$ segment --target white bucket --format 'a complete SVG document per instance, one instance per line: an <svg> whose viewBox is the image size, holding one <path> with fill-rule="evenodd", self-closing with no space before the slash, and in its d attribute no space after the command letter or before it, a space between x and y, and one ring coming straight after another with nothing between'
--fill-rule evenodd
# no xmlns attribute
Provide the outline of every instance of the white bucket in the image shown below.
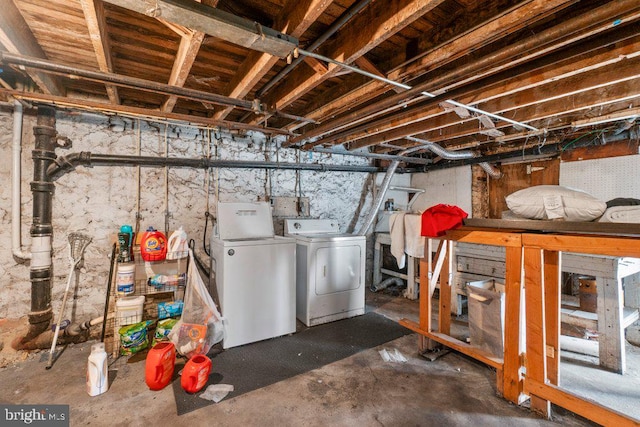
<svg viewBox="0 0 640 427"><path fill-rule="evenodd" d="M117 299L116 304L116 317L118 327L126 325L138 323L142 321L143 313L143 309L145 298L144 296L138 296L136 297L125 297Z"/></svg>
<svg viewBox="0 0 640 427"><path fill-rule="evenodd" d="M135 286L135 264L119 264L118 269L116 281L116 289L117 295L122 296L130 295L134 292Z"/></svg>

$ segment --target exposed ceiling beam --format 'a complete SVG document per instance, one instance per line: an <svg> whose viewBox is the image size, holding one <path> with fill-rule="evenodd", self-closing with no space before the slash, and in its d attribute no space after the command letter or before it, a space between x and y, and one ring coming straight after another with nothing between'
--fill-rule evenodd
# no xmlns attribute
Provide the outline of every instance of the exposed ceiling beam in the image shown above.
<svg viewBox="0 0 640 427"><path fill-rule="evenodd" d="M111 73L114 72L111 56L111 50L108 35L106 32L106 22L104 10L104 6L101 0L80 0L90 37L96 56L100 71ZM120 104L117 87L113 85L105 85L110 102L114 104Z"/></svg>
<svg viewBox="0 0 640 427"><path fill-rule="evenodd" d="M259 51L283 58L290 54L298 44L297 39L251 21L191 0L104 0L110 3L152 17L161 17L166 20L204 33L240 46Z"/></svg>
<svg viewBox="0 0 640 427"><path fill-rule="evenodd" d="M443 0L389 0L381 2L374 2L351 21L337 33L335 40L325 45L321 50L323 56L345 63L351 63L429 11L441 4ZM269 105L274 105L283 108L290 104L333 75L332 71L340 71L339 67L333 64L329 64L330 72L323 74L317 73L305 67L299 67L291 73L284 83L278 86L264 101Z"/></svg>
<svg viewBox="0 0 640 427"><path fill-rule="evenodd" d="M2 11L0 14L0 42L10 53L27 55L39 58L46 58L46 56L33 35L24 19L12 0L2 2ZM56 78L30 68L27 73L37 86L46 94L59 95L64 94L64 90Z"/></svg>
<svg viewBox="0 0 640 427"><path fill-rule="evenodd" d="M203 32L197 31L159 18L157 19L181 36L181 40L172 69L168 84L176 86L183 87L189 75L205 36ZM172 112L179 97L170 95L161 107L161 111L166 112ZM209 7L217 7L218 0L214 0L207 3Z"/></svg>
<svg viewBox="0 0 640 427"><path fill-rule="evenodd" d="M189 75L205 36L204 32L195 31L192 31L182 36L176 57L172 69L168 84L174 86L183 87ZM168 112L172 111L178 99L178 96L170 96L161 107L161 111Z"/></svg>
<svg viewBox="0 0 640 427"><path fill-rule="evenodd" d="M608 44L604 47L593 49L585 48L584 52L576 52L575 56L568 56L564 51L543 59L543 64L531 63L532 70L518 73L510 72L507 79L499 76L490 79L499 80L494 84L484 81L457 92L461 95L455 97L466 103L476 104L507 96L543 85L578 76L577 87L585 83L589 76L583 77L587 73L596 71L600 80L614 81L620 78L622 70L607 68L614 64L620 64L624 67L625 60L640 56L640 36L612 45ZM364 137L368 137L400 127L427 120L433 116L446 113L437 105L437 101L433 101L430 108L423 106L409 107L399 114L395 114L391 117L375 120L316 141L312 144L304 145L307 149L311 146L319 144L341 144L347 141L354 141Z"/></svg>
<svg viewBox="0 0 640 427"><path fill-rule="evenodd" d="M399 108L425 90L441 93L534 59L554 50L558 49L610 29L613 21L622 24L638 19L640 15L640 4L635 0L622 0L609 3L550 28L491 53L418 85L405 92L396 94L330 121L326 121L321 125L290 141L293 144L313 137L325 135L333 131L363 122L390 108Z"/></svg>
<svg viewBox="0 0 640 427"><path fill-rule="evenodd" d="M0 89L0 94L5 93L10 95L15 98L38 103L43 103L58 106L62 108L69 108L87 111L96 111L108 114L120 114L135 117L175 121L213 127L219 127L227 129L247 130L258 131L267 134L288 134L288 132L280 129L259 126L259 127L247 124L221 120L216 120L206 117L174 113L168 113L137 107L118 105L59 96L47 95L35 93L28 93L12 90L6 90Z"/></svg>
<svg viewBox="0 0 640 427"><path fill-rule="evenodd" d="M274 25L275 30L284 32L298 38L317 20L332 2L332 0L289 0L277 18ZM279 58L268 54L252 51L239 67L238 71L224 89L223 93L228 96L238 98L246 96L249 92L277 62ZM227 108L216 113L214 117L222 120L231 112L232 108Z"/></svg>

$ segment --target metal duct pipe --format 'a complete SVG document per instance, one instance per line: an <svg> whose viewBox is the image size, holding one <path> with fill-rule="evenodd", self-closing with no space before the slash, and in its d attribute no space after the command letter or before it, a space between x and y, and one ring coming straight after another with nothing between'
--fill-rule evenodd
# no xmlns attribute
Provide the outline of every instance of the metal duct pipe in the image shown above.
<svg viewBox="0 0 640 427"><path fill-rule="evenodd" d="M419 142L425 148L437 155L448 160L458 160L469 159L477 157L476 153L468 150L462 151L455 151L447 150L439 145L428 141L412 137L406 137L406 139L415 142ZM491 165L487 162L479 162L479 166L493 179L498 179L502 177L502 173L496 168Z"/></svg>
<svg viewBox="0 0 640 427"><path fill-rule="evenodd" d="M48 175L53 181L77 166L109 165L114 166L152 166L187 167L205 169L209 168L270 169L295 170L324 171L359 172L369 173L385 171L381 168L368 166L339 165L272 162L224 160L201 158L173 158L141 156L94 154L90 152L79 152L57 158L54 164L49 165Z"/></svg>
<svg viewBox="0 0 640 427"><path fill-rule="evenodd" d="M13 116L12 163L12 252L14 257L20 261L24 261L31 258L31 253L23 250L22 243L21 195L21 163L22 141L23 117L23 108L21 103L16 100L13 104L14 111Z"/></svg>
<svg viewBox="0 0 640 427"><path fill-rule="evenodd" d="M53 229L52 224L52 199L55 186L48 178L47 170L56 158L55 150L56 146L56 113L54 109L42 106L38 108L37 124L34 128L35 142L35 148L32 153L34 165L34 176L30 186L33 196L33 219L30 232L31 238L32 258L30 268L31 290L31 311L28 316L29 320L29 329L24 337L18 337L13 344L14 348L19 349L27 348L30 341L34 340L43 332L48 330L52 317L51 297L52 275L51 242Z"/></svg>
<svg viewBox="0 0 640 427"><path fill-rule="evenodd" d="M385 176L369 213L360 229L355 235L365 236L372 225L382 204L382 202L391 183L392 178L400 162L399 160L393 160L387 169ZM409 149L410 150L405 150L399 153L399 157L413 150Z"/></svg>
<svg viewBox="0 0 640 427"><path fill-rule="evenodd" d="M316 49L335 33L355 15L358 13L372 1L370 0L362 0L353 5L342 14L326 31L309 46L308 45L307 50L312 51ZM259 90L256 94L256 98L260 98L270 89L305 59L301 56L292 60L292 63L286 66Z"/></svg>
<svg viewBox="0 0 640 427"><path fill-rule="evenodd" d="M483 162L479 163L479 165L487 174L490 178L496 179L500 179L503 175L501 171L487 162Z"/></svg>

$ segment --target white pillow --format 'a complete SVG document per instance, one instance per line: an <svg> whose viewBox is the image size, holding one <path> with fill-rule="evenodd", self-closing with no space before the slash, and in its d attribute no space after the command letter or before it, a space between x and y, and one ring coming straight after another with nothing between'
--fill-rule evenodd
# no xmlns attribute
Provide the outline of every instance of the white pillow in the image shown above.
<svg viewBox="0 0 640 427"><path fill-rule="evenodd" d="M584 191L553 185L542 185L531 187L514 192L505 198L508 208L517 215L531 219L555 219L562 218L568 221L591 221L601 216L606 209L606 203L597 199Z"/></svg>

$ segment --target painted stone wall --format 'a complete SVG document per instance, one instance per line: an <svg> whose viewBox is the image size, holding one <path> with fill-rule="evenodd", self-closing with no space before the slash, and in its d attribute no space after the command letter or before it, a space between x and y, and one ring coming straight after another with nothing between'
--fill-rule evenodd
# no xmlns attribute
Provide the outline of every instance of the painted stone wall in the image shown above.
<svg viewBox="0 0 640 427"><path fill-rule="evenodd" d="M247 201L264 200L270 196L302 196L310 198L311 216L337 219L343 232L353 220L364 191L366 196L359 220L363 219L372 203L365 173L246 169L211 169L209 173L202 169L172 168L168 169L168 188L165 184L165 168L142 167L140 171L139 211L141 231L150 226L165 230L165 212L169 211L168 228L175 229L182 225L190 237L196 240L197 248L201 248L206 211L215 216L216 201ZM78 321L102 315L109 265L110 240L122 224L135 225L138 199L137 167L81 167L57 179L53 205L53 247L54 281L52 299L54 314L60 306L70 266L67 235L75 230L94 237L85 254L85 264L74 287L74 296L67 304L68 316ZM72 139L73 146L70 150L57 149L58 157L72 152L89 151L95 153L137 155L139 150L141 155L198 158L205 156L229 160L268 161L367 165L367 159L302 153L287 149L279 149L279 141L267 139L263 134L234 135L223 134L196 127L170 125L134 119L58 111L57 132ZM0 109L0 157L5 160L0 164L0 227L0 318L25 316L30 311L30 288L28 264L19 264L13 258L11 248L11 153L13 118L11 109ZM33 113L26 111L23 124L22 185L22 239L25 250L29 250L32 203L29 183L32 178L31 151L34 145L33 128L36 119Z"/></svg>

